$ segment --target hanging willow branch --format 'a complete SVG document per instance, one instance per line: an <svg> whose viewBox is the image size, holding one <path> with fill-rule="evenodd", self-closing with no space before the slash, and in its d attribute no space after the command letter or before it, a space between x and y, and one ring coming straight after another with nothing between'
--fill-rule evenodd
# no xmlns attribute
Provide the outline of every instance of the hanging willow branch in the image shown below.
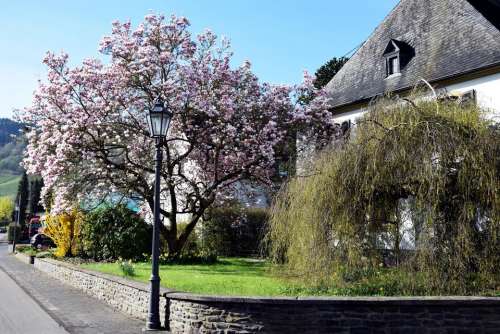
<svg viewBox="0 0 500 334"><path fill-rule="evenodd" d="M427 293L472 293L500 284L500 130L482 117L484 112L474 106L460 106L455 103L421 101L408 103L398 103L379 101L357 124L354 137L341 149L327 150L321 154L312 168L319 172L310 177L293 179L281 191L274 204L267 237L272 258L287 265L291 272L313 283L328 283L331 277L340 272L354 272L364 268L384 263L387 252L407 255L399 268L426 279ZM403 227L413 232L410 236L404 234Z"/></svg>

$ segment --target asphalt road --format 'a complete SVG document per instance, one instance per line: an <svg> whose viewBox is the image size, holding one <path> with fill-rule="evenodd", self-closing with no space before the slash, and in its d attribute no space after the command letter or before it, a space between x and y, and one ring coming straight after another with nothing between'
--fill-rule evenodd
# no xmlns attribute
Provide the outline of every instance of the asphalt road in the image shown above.
<svg viewBox="0 0 500 334"><path fill-rule="evenodd" d="M144 326L144 321L131 318L113 309L99 300L95 299L72 287L68 286L10 255L11 247L4 240L4 235L0 234L0 334L28 334L32 333L41 334L58 334L62 333L79 334L128 334L141 333Z"/></svg>
<svg viewBox="0 0 500 334"><path fill-rule="evenodd" d="M27 294L13 281L2 271L0 271L0 333L19 334L31 333L48 334L62 334L67 332L53 319Z"/></svg>
<svg viewBox="0 0 500 334"><path fill-rule="evenodd" d="M19 334L31 333L48 334L62 334L67 332L51 317L20 287L2 270L0 270L0 333ZM5 234L0 234L0 246L3 253L7 247L5 240Z"/></svg>

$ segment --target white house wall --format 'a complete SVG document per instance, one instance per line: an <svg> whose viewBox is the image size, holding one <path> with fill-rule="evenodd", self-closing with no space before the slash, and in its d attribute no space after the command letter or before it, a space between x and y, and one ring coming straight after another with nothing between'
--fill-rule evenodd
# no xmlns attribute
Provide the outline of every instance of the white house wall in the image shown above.
<svg viewBox="0 0 500 334"><path fill-rule="evenodd" d="M488 118L500 123L500 73L491 75L485 76L480 78L467 81L442 87L438 90L444 90L451 94L454 93L464 93L472 90L476 90L477 104L488 111ZM354 125L357 119L363 115L366 112L367 108L359 108L348 112L335 115L334 119L336 123L340 124L346 121L351 121Z"/></svg>
<svg viewBox="0 0 500 334"><path fill-rule="evenodd" d="M439 91L444 90L449 94L458 93L465 93L475 89L477 102L479 106L488 111L487 117L497 122L500 122L500 73L487 76L472 80L450 85L444 87L440 87ZM408 216L404 219L402 228L403 232L401 243L403 249L414 249L415 243L412 218ZM362 116L367 110L367 108L360 108L348 112L336 115L334 119L336 123L341 124L346 121L350 121L355 126L356 120ZM388 244L386 247L390 248Z"/></svg>
<svg viewBox="0 0 500 334"><path fill-rule="evenodd" d="M500 123L500 73L491 75L468 81L447 86L446 89L449 93L457 92L464 93L471 90L475 90L477 95L477 101L479 106L489 111L488 117Z"/></svg>
<svg viewBox="0 0 500 334"><path fill-rule="evenodd" d="M356 120L360 117L366 112L366 108L361 108L345 113L339 114L334 117L334 121L339 124L341 124L346 121L351 121L354 125Z"/></svg>

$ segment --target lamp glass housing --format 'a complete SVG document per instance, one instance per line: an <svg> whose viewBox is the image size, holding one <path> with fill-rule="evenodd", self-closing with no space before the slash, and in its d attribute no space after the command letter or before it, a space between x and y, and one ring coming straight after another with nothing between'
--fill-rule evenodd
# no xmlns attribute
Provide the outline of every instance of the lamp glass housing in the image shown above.
<svg viewBox="0 0 500 334"><path fill-rule="evenodd" d="M165 108L164 103L160 100L155 103L154 108L150 110L148 120L148 124L149 128L150 136L154 138L165 138L167 134L173 114Z"/></svg>

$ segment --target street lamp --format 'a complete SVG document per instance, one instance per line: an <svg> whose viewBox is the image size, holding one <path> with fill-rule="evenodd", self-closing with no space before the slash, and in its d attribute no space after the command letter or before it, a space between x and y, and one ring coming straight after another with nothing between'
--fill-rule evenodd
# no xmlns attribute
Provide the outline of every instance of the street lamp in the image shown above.
<svg viewBox="0 0 500 334"><path fill-rule="evenodd" d="M22 193L19 193L19 197L15 207L15 212L17 213L16 218L16 219L13 231L13 235L12 252L15 253L16 248L17 230L17 226L19 226L20 216L20 206Z"/></svg>
<svg viewBox="0 0 500 334"><path fill-rule="evenodd" d="M151 331L161 329L159 306L160 279L159 272L160 234L160 177L162 162L162 145L163 141L166 137L173 114L165 108L164 102L159 98L149 113L148 121L150 136L155 139L156 148L155 167L154 202L154 215L152 245L152 271L150 280L151 284L148 317L146 326L146 330Z"/></svg>

